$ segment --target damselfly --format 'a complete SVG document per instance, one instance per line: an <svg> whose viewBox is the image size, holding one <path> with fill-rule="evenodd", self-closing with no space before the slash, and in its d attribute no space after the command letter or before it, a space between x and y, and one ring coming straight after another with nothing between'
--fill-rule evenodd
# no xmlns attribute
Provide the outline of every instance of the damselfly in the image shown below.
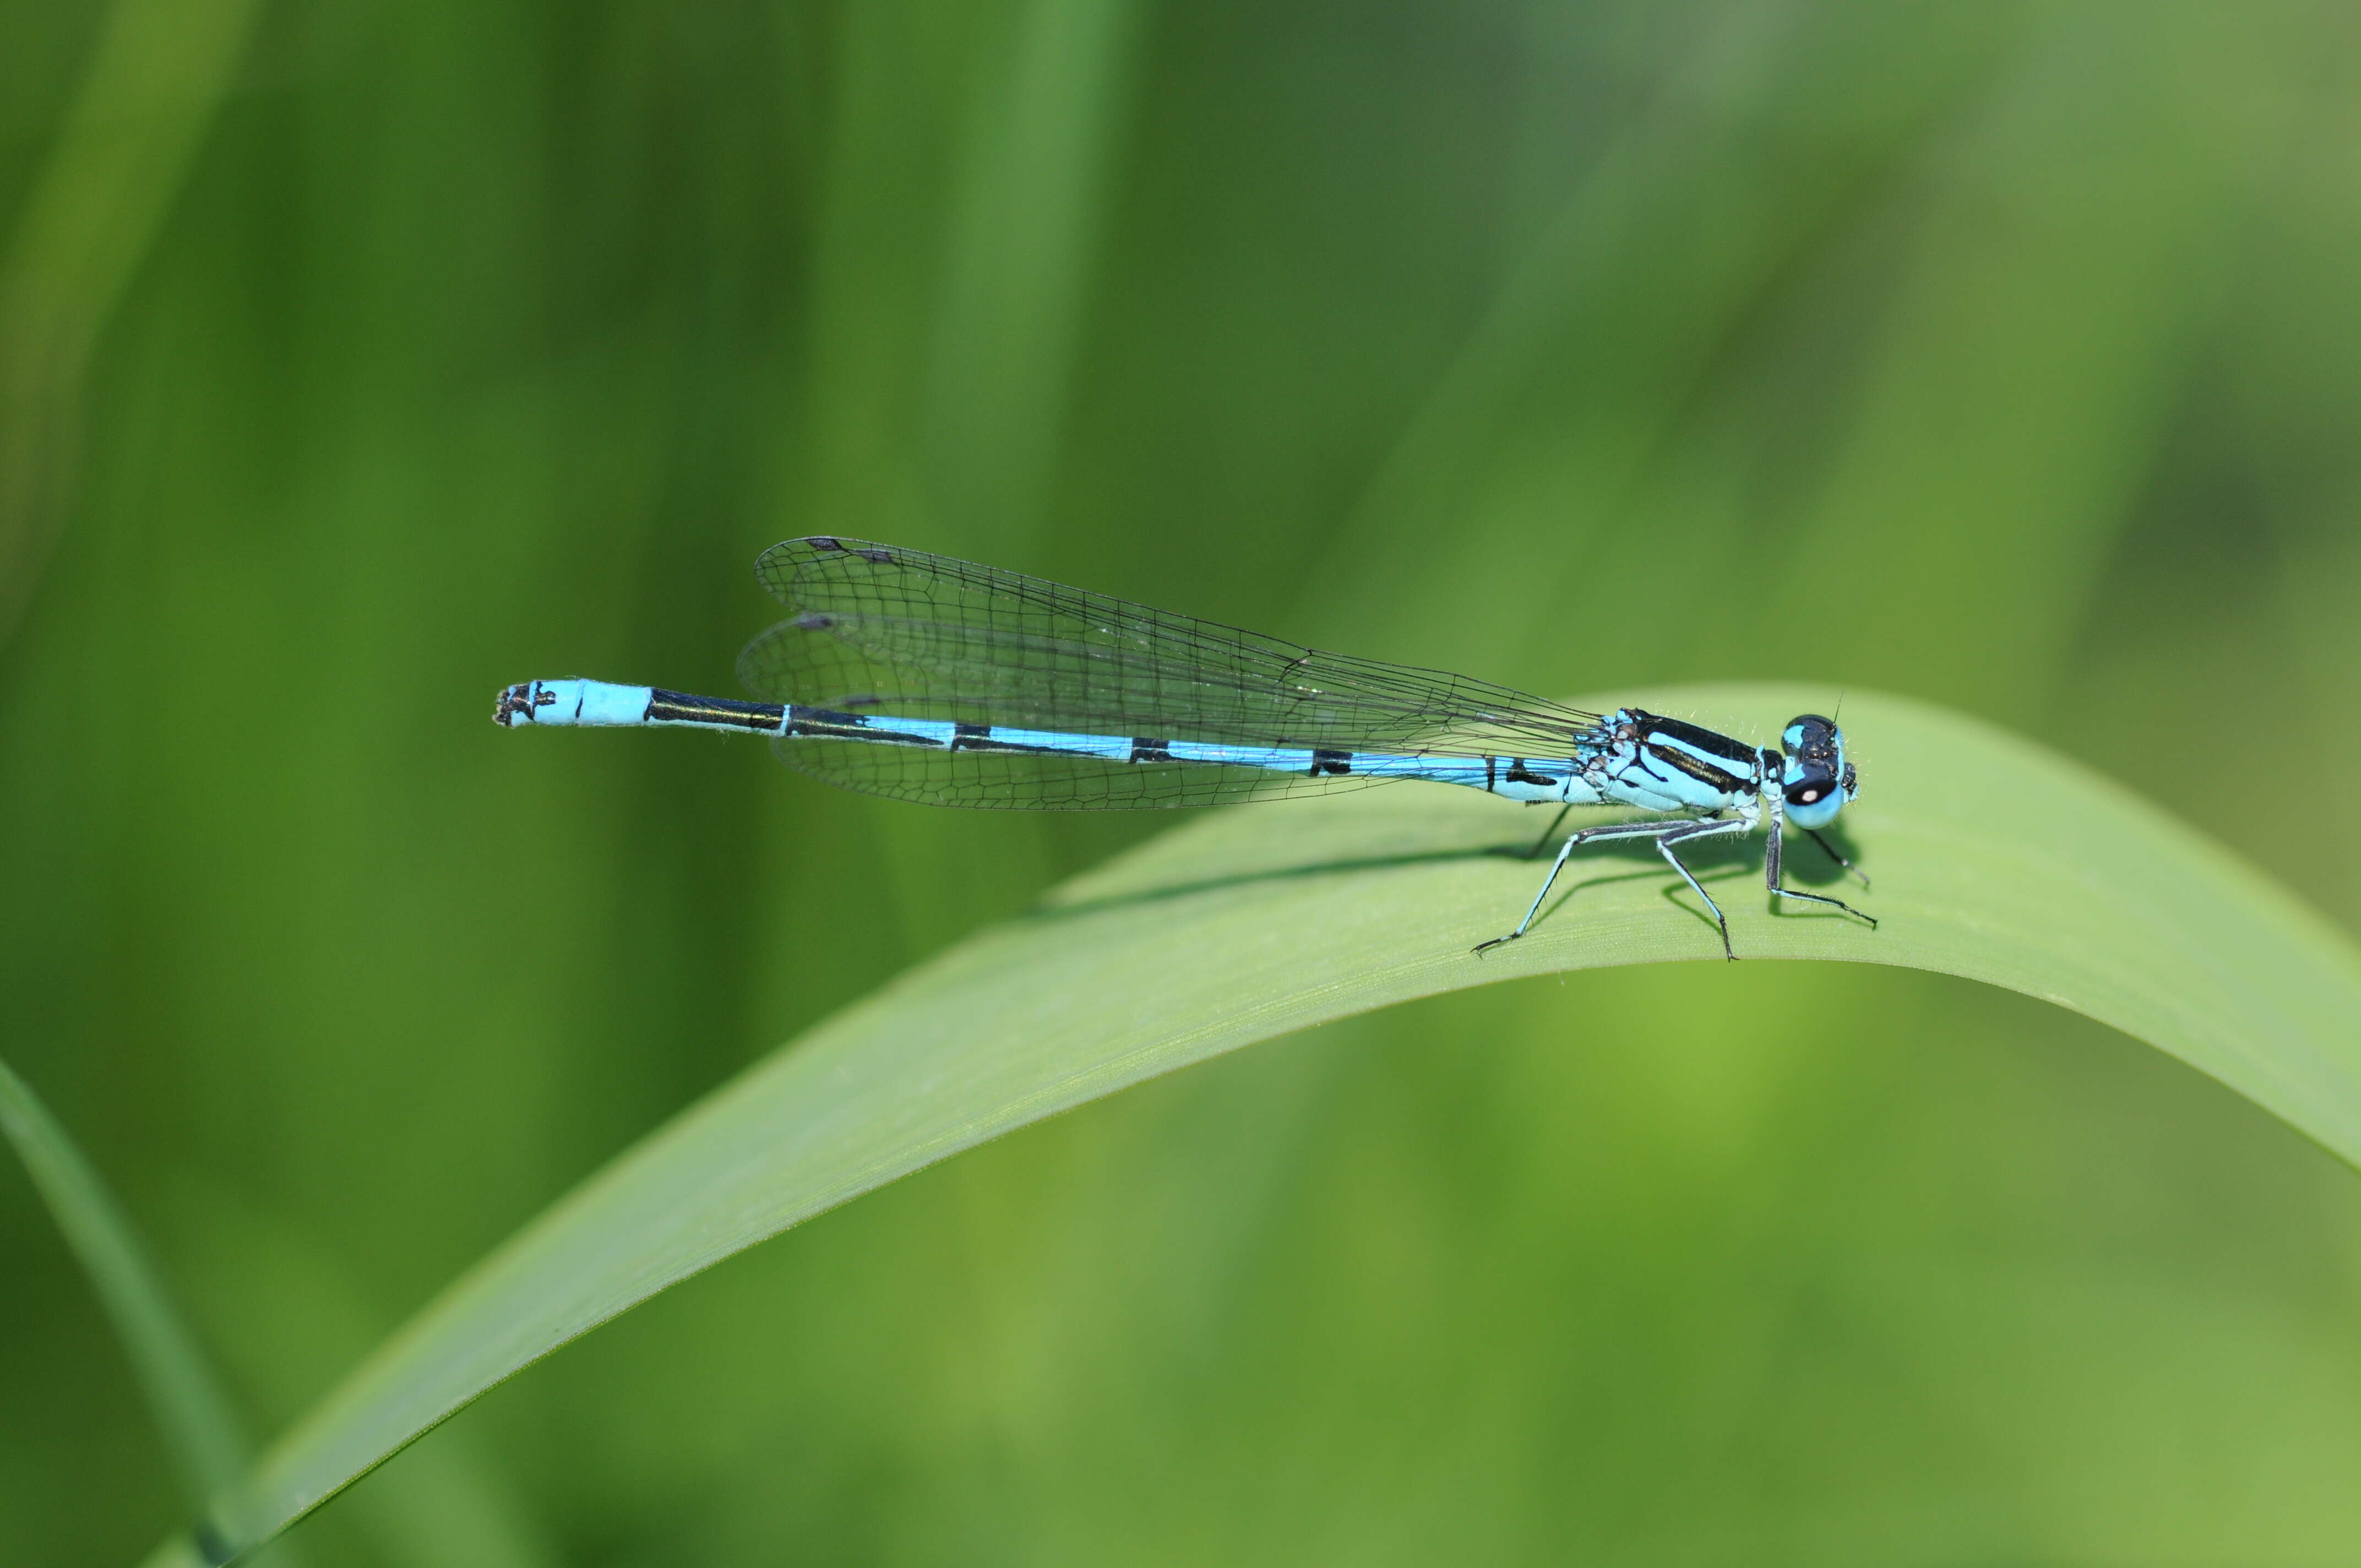
<svg viewBox="0 0 2361 1568"><path fill-rule="evenodd" d="M1466 677L1340 655L983 565L853 540L818 536L777 543L758 560L757 580L797 613L755 638L738 659L740 679L764 701L750 702L581 679L524 682L500 693L493 718L500 726L672 726L765 734L789 766L852 790L928 804L993 808L1098 809L1213 805L1408 779L1469 786L1521 802L1561 806L1537 853L1574 806L1622 805L1653 815L1573 832L1516 928L1473 949L1479 953L1525 935L1574 849L1607 839L1648 840L1713 912L1727 956L1734 958L1723 913L1675 850L1767 824L1765 883L1773 896L1828 905L1875 927L1875 920L1835 898L1782 885L1783 826L1801 829L1856 878L1861 874L1820 834L1859 789L1839 726L1817 714L1795 718L1778 747L1760 746L1633 707L1590 714Z"/></svg>

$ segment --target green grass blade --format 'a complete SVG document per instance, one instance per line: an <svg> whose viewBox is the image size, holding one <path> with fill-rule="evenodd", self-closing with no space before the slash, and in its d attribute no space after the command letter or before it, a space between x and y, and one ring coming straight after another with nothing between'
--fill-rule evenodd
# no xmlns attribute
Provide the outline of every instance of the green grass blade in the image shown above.
<svg viewBox="0 0 2361 1568"><path fill-rule="evenodd" d="M192 1332L174 1306L144 1242L89 1160L31 1089L4 1062L0 1062L0 1129L15 1148L93 1285L122 1341L195 1513L236 1484L247 1463L246 1447L234 1409Z"/></svg>
<svg viewBox="0 0 2361 1568"><path fill-rule="evenodd" d="M1007 63L972 89L980 98L958 187L917 439L924 464L950 481L929 486L929 503L966 537L1004 540L1043 513L1093 259L1104 224L1106 168L1119 137L1142 17L1137 0L1033 0L1018 10Z"/></svg>
<svg viewBox="0 0 2361 1568"><path fill-rule="evenodd" d="M0 637L12 628L39 572L71 484L84 376L99 334L158 230L232 80L258 7L256 0L117 0L79 93L0 261Z"/></svg>
<svg viewBox="0 0 2361 1568"><path fill-rule="evenodd" d="M1545 971L1680 959L1719 961L1719 945L1690 894L1646 854L1602 852L1582 863L1528 940L1482 960L1467 948L1512 921L1542 868L1504 853L1540 830L1541 817L1468 793L1406 788L1205 817L1071 884L1033 916L977 935L745 1073L617 1159L455 1284L283 1440L258 1470L240 1515L269 1530L293 1520L500 1379L666 1286L833 1205L1019 1125L1235 1047L1412 997ZM1951 972L2025 992L2099 1018L2212 1074L2356 1164L2361 1157L2361 959L2349 939L2216 846L2106 780L1985 724L1894 697L1853 694L1843 713L1865 787L1845 827L1877 886L1861 899L1884 923L1874 932L1837 916L1768 914L1755 851L1699 860L1745 957L1877 961ZM1638 695L1651 706L1749 734L1773 734L1792 713L1827 707L1826 691L1733 685ZM1799 842L1790 859L1809 886L1817 851Z"/></svg>

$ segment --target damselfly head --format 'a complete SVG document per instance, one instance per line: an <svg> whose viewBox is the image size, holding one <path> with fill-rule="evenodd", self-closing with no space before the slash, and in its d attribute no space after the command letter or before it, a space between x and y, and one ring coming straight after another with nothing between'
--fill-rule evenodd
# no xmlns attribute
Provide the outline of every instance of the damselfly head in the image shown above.
<svg viewBox="0 0 2361 1568"><path fill-rule="evenodd" d="M1828 825L1858 793L1857 771L1845 760L1843 733L1830 718L1806 713L1793 719L1782 734L1785 759L1782 784L1786 818L1800 828L1816 828Z"/></svg>

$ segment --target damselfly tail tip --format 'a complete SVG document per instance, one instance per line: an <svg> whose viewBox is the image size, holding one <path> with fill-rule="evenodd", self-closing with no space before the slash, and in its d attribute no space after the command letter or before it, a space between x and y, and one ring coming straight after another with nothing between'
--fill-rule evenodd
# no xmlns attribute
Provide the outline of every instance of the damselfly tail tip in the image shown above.
<svg viewBox="0 0 2361 1568"><path fill-rule="evenodd" d="M533 722L534 711L538 700L548 700L538 692L541 682L528 682L504 687L497 697L493 721L500 727L515 728Z"/></svg>

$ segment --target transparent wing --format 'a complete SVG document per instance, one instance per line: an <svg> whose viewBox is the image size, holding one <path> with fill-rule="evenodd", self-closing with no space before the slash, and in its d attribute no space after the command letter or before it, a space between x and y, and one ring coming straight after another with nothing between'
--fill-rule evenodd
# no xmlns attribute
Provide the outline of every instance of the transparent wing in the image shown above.
<svg viewBox="0 0 2361 1568"><path fill-rule="evenodd" d="M944 804L1054 809L1210 804L1381 781L1156 762L1152 743L1173 740L1409 754L1563 756L1598 717L1466 677L1340 655L983 565L853 540L818 537L783 542L760 557L756 576L768 590L800 613L755 638L738 661L741 681L766 700L993 727L1137 738L1139 760L964 751L802 739L775 742L789 764L860 791Z"/></svg>

